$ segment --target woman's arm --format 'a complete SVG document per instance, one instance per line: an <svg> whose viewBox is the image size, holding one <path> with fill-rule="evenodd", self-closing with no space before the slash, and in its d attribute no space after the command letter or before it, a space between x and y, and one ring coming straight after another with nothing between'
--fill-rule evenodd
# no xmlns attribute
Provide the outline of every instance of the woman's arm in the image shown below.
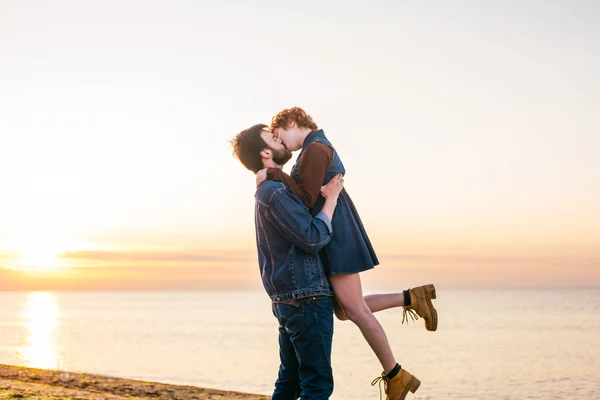
<svg viewBox="0 0 600 400"><path fill-rule="evenodd" d="M309 209L313 207L319 195L327 169L329 168L333 159L333 149L325 144L320 142L316 142L308 146L304 152L299 167L299 178L297 183L281 170L276 168L268 168L267 173L267 179L279 181L284 183L294 191L294 192Z"/></svg>
<svg viewBox="0 0 600 400"><path fill-rule="evenodd" d="M265 179L268 180L273 180L278 181L283 183L290 189L302 200L303 192L301 188L291 176L284 172L280 169L276 168L266 168L266 172Z"/></svg>

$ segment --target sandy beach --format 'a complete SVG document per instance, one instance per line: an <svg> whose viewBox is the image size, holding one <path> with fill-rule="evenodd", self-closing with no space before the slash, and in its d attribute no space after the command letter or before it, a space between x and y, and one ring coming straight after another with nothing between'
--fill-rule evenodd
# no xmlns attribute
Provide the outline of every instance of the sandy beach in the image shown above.
<svg viewBox="0 0 600 400"><path fill-rule="evenodd" d="M199 387L159 383L117 378L91 374L29 368L0 364L0 400L11 399L41 399L45 400L90 399L108 399L112 400L123 399L205 399L234 400L240 399L251 400L268 400L268 396L250 394L201 388Z"/></svg>

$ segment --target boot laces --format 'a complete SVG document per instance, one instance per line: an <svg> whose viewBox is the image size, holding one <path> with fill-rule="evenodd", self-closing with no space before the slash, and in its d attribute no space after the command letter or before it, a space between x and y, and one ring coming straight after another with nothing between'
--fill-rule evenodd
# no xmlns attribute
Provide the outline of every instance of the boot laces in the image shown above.
<svg viewBox="0 0 600 400"><path fill-rule="evenodd" d="M411 308L405 307L404 307L403 312L402 324L407 323L409 323L409 316L413 321L417 321L419 318L418 314Z"/></svg>
<svg viewBox="0 0 600 400"><path fill-rule="evenodd" d="M384 387L383 391L387 394L387 379L383 376L379 376L373 380L371 384L372 386L376 386L374 385L379 384L380 396L380 400L384 399L383 398L382 386L382 382Z"/></svg>

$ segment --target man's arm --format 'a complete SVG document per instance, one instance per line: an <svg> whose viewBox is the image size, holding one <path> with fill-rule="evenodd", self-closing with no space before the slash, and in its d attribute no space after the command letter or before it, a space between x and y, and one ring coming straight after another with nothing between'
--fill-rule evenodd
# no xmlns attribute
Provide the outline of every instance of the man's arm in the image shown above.
<svg viewBox="0 0 600 400"><path fill-rule="evenodd" d="M316 201L320 192L326 172L330 165L333 159L333 149L323 143L315 142L310 145L304 152L299 167L299 172L298 183L281 170L276 168L268 168L266 176L267 179L279 181L285 183L301 200L307 207L312 208Z"/></svg>
<svg viewBox="0 0 600 400"><path fill-rule="evenodd" d="M327 196L323 211L313 218L306 208L299 202L293 196L290 192L284 189L280 189L275 192L268 203L268 216L275 224L279 232L291 242L307 253L317 254L331 240L332 234L331 222L339 194L343 186L343 181L340 175L331 180L326 187L323 187L324 193Z"/></svg>

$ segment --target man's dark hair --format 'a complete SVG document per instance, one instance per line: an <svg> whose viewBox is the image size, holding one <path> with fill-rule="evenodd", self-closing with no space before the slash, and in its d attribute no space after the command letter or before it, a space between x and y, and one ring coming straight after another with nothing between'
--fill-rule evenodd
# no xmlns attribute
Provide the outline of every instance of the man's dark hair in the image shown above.
<svg viewBox="0 0 600 400"><path fill-rule="evenodd" d="M262 159L260 153L262 150L269 147L262 138L261 132L267 128L267 125L263 124L257 124L237 134L231 142L234 154L246 168L256 173L263 168Z"/></svg>

